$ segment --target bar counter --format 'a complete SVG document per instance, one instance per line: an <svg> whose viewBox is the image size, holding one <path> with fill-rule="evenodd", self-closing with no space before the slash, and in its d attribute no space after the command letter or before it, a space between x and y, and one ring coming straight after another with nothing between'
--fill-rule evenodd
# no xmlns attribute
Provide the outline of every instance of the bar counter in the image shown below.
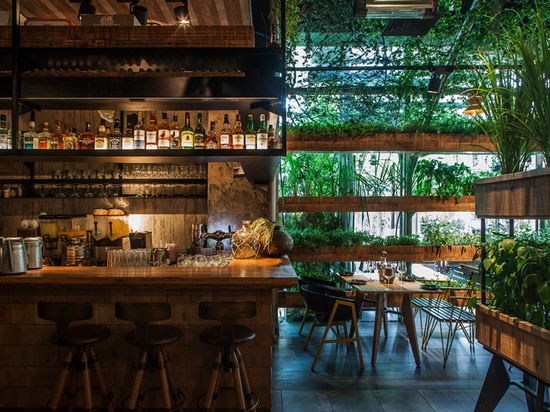
<svg viewBox="0 0 550 412"><path fill-rule="evenodd" d="M38 318L36 305L38 301L90 301L94 307L94 318L87 322L107 325L111 330L111 336L96 347L109 389L113 392L115 409L122 408L124 400L130 393L140 352L138 348L130 346L124 341L124 336L134 325L115 319L114 303L118 301L141 302L169 302L172 306L172 319L166 322L182 328L183 338L167 347L178 386L186 396L184 410L196 410L198 400L206 390L217 348L202 343L199 338L200 331L216 323L198 319L198 305L199 301L252 300L257 301L257 316L241 322L256 330L255 340L240 347L252 388L260 397L258 410L271 411L271 357L272 343L277 331L277 290L296 285L296 275L287 257L234 260L226 267L205 267L128 268L114 269L102 267L48 267L28 271L24 274L0 276L0 410L44 407L51 398L63 360L69 348L60 348L50 343L49 338L54 329L53 323ZM145 407L151 409L162 406L160 390L146 393ZM235 405L233 391L223 391L217 405L221 407Z"/></svg>

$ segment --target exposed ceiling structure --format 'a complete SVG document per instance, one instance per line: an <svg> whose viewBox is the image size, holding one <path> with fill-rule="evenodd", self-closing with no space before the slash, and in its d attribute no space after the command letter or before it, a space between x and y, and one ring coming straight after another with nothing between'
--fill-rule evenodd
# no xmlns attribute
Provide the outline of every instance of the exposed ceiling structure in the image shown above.
<svg viewBox="0 0 550 412"><path fill-rule="evenodd" d="M188 0L188 6L192 25L234 25L239 26L252 24L251 2L254 9L260 9L260 3L266 3L266 1L248 0L233 0L229 1L219 0ZM80 0L19 0L21 14L28 19L68 20L72 25L79 25L78 16ZM184 3L181 1L167 0L139 0L138 5L148 9L148 24L175 25L176 21L174 13L174 8ZM91 0L96 9L96 14L130 14L130 0ZM0 10L12 10L12 0L0 0Z"/></svg>

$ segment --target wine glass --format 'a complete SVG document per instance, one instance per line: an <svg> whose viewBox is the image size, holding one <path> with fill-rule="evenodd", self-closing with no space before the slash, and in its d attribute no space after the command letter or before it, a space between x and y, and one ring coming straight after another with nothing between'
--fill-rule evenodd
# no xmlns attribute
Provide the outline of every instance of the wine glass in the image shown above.
<svg viewBox="0 0 550 412"><path fill-rule="evenodd" d="M404 277L407 272L408 268L407 262L405 261L399 261L397 264L396 269L400 279L403 280Z"/></svg>

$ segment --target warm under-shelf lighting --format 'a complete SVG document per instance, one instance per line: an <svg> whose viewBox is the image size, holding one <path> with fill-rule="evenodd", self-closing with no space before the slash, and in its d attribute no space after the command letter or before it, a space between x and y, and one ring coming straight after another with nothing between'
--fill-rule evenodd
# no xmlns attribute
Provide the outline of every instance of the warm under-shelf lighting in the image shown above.
<svg viewBox="0 0 550 412"><path fill-rule="evenodd" d="M187 0L183 0L181 5L174 8L174 12L177 24L182 25L187 25L191 24L190 16L189 13L188 2Z"/></svg>

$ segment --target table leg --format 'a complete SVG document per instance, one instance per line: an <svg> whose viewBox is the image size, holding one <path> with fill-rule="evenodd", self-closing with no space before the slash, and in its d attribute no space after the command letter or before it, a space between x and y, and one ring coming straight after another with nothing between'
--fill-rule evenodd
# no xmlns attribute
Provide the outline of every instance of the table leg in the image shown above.
<svg viewBox="0 0 550 412"><path fill-rule="evenodd" d="M385 293L378 293L376 300L376 305L374 327L373 344L372 351L371 364L375 365L376 363L377 354L382 322L384 314Z"/></svg>
<svg viewBox="0 0 550 412"><path fill-rule="evenodd" d="M411 298L411 294L406 293L403 295L401 311L402 309L402 314L410 344L412 350L416 365L420 366L421 363L420 358L419 349L414 321L412 305Z"/></svg>

